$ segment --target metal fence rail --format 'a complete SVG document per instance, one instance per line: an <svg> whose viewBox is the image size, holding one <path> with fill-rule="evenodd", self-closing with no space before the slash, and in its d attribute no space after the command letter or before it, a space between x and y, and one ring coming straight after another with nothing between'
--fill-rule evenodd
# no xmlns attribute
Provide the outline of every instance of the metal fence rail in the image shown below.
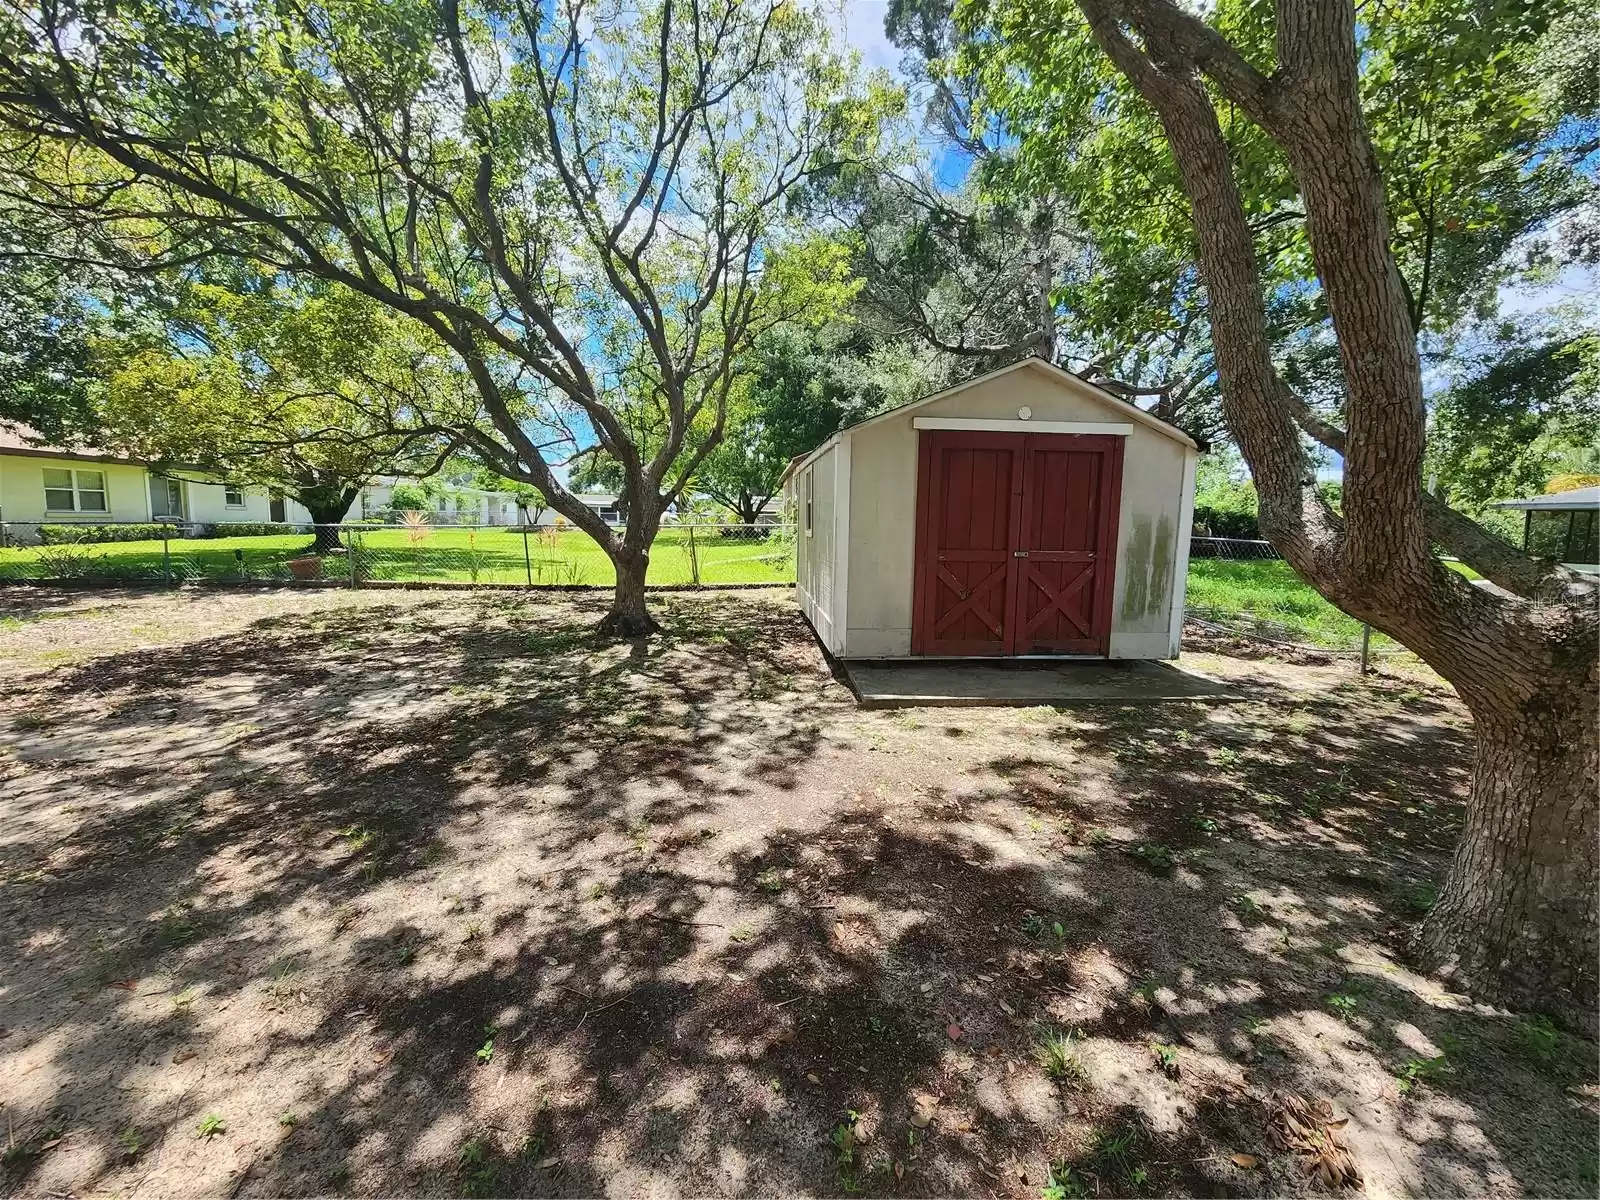
<svg viewBox="0 0 1600 1200"><path fill-rule="evenodd" d="M422 524L347 524L336 526L205 526L201 537L172 525L142 524L0 522L0 581L119 583L272 583L354 587L414 584L541 587L612 586L616 577L609 557L590 537L570 526L474 526ZM795 582L795 533L793 525L671 525L662 527L652 548L647 583L655 587L787 584Z"/></svg>
<svg viewBox="0 0 1600 1200"><path fill-rule="evenodd" d="M1190 558L1217 558L1241 560L1264 560L1281 559L1280 555L1270 543L1264 540L1196 536L1191 538Z"/></svg>

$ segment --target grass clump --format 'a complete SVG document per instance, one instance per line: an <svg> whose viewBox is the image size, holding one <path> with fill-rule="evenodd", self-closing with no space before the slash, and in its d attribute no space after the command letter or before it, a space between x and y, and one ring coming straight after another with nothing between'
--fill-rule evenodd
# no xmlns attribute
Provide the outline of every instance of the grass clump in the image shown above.
<svg viewBox="0 0 1600 1200"><path fill-rule="evenodd" d="M1077 1039L1073 1033L1062 1030L1046 1030L1041 1032L1034 1044L1035 1059L1049 1078L1059 1082L1086 1079L1086 1070L1077 1050Z"/></svg>

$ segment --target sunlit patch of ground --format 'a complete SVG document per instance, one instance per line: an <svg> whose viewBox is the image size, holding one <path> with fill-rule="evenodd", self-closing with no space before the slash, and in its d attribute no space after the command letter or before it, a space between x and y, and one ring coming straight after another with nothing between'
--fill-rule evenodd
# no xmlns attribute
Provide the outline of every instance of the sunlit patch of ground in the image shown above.
<svg viewBox="0 0 1600 1200"><path fill-rule="evenodd" d="M1437 889L1458 823L1470 752L1470 725L1451 693L1420 675L1360 680L1346 661L1245 659L1207 649L1199 664L1244 692L1242 701L1069 709L857 711L782 593L660 597L667 633L641 646L594 644L598 599L474 593L75 594L0 590L0 1097L10 1132L0 1181L9 1193L570 1195L979 1194L1037 1197L1052 1176L1065 1194L1292 1194L1310 1184L1267 1134L1270 1099L1283 1090L1331 1102L1371 1194L1594 1194L1595 1050L1530 1015L1488 1011L1406 966L1405 934Z"/></svg>

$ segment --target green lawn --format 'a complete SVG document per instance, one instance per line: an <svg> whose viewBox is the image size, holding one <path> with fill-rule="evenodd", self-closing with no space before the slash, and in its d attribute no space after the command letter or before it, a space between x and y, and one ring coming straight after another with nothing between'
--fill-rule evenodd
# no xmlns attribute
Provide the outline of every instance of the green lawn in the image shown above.
<svg viewBox="0 0 1600 1200"><path fill-rule="evenodd" d="M1275 560L1190 559L1186 603L1192 614L1205 609L1227 618L1244 614L1283 626L1290 637L1320 645L1344 647L1359 644L1362 623L1338 610L1298 577L1286 562Z"/></svg>
<svg viewBox="0 0 1600 1200"><path fill-rule="evenodd" d="M322 559L321 578L348 581L353 557L362 580L472 583L612 584L615 576L610 562L592 539L574 530L524 537L509 529L434 528L415 542L403 527L344 532L351 554ZM669 527L659 534L652 553L648 580L653 584L785 583L794 580L793 543L778 532L759 537L724 536L717 530L697 530L692 542L686 529ZM160 540L75 546L0 549L0 578L99 578L125 580L166 578L169 569ZM292 534L216 539L175 539L167 543L171 577L178 580L291 579L286 561L306 553L310 535Z"/></svg>
<svg viewBox="0 0 1600 1200"><path fill-rule="evenodd" d="M1186 604L1192 615L1206 616L1206 609L1222 618L1244 616L1283 627L1282 636L1326 647L1358 648L1363 624L1339 610L1298 577L1286 562L1275 560L1190 559ZM1399 648L1396 642L1375 631L1371 645L1385 650ZM1477 575L1458 561L1446 565L1471 579Z"/></svg>
<svg viewBox="0 0 1600 1200"><path fill-rule="evenodd" d="M508 529L435 528L414 543L402 527L345 532L362 580L393 581L559 585L610 585L615 577L609 560L586 535L572 530L528 537L525 559L523 535ZM1188 606L1195 615L1266 622L1272 635L1323 646L1349 648L1360 644L1361 624L1330 605L1280 560L1191 559L1188 580ZM686 528L669 526L660 533L652 553L648 581L656 585L762 583L783 584L795 579L794 544L778 532L757 539L698 529L692 545ZM0 578L103 578L111 580L165 579L161 541L78 546L0 549ZM287 560L305 553L310 543L308 534L170 541L170 576L176 580L290 580ZM322 559L321 578L348 581L352 554ZM1393 646L1383 635L1374 635L1374 646Z"/></svg>

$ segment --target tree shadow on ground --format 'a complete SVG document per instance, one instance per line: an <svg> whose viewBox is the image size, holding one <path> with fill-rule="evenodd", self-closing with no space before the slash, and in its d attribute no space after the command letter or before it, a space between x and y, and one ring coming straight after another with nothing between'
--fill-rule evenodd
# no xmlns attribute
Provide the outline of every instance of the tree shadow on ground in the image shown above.
<svg viewBox="0 0 1600 1200"><path fill-rule="evenodd" d="M1558 1035L1535 1065L1528 1019L1478 1010L1403 967L1403 933L1446 860L1470 749L1445 700L1257 684L1243 703L924 716L857 713L790 612L759 596L664 600L665 634L646 645L594 644L584 602L477 596L296 613L156 652L113 654L42 677L6 730L1 865L9 1031L1 1044L16 1138L5 1181L16 1191L142 1187L170 1193L580 1195L616 1192L1038 1195L1052 1164L1095 1194L1272 1194L1305 1189L1304 1177L1265 1137L1270 1096L1285 1089L1334 1098L1369 1169L1420 1190L1557 1192L1581 1179L1592 1120L1572 1097L1588 1047ZM1075 1068L1052 1080L1034 1058L1047 1032L1069 1033ZM226 1129L197 1136L208 1113Z"/></svg>

